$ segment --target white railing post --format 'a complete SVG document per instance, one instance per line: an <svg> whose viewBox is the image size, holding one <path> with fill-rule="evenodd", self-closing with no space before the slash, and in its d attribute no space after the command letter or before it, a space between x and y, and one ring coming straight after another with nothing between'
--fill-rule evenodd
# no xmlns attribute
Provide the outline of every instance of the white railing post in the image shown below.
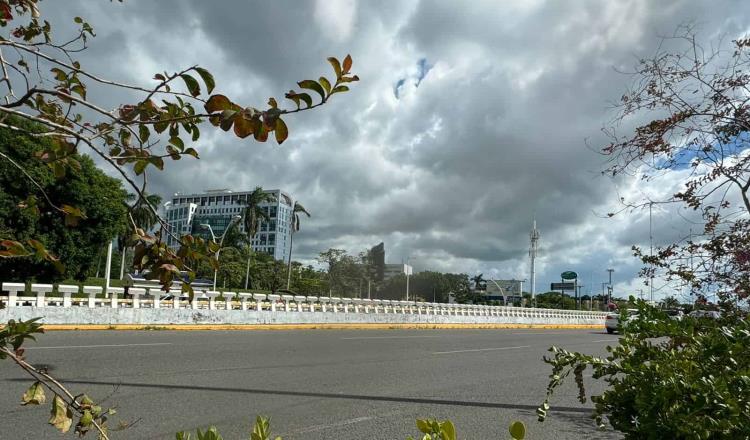
<svg viewBox="0 0 750 440"><path fill-rule="evenodd" d="M319 301L321 304L321 311L325 313L327 310L326 304L330 302L330 297L321 297L320 296Z"/></svg>
<svg viewBox="0 0 750 440"><path fill-rule="evenodd" d="M58 285L58 292L63 295L63 307L66 308L72 307L72 302L71 295L79 292L79 287L74 285Z"/></svg>
<svg viewBox="0 0 750 440"><path fill-rule="evenodd" d="M271 305L271 310L272 312L276 312L277 302L279 300L280 296L275 294L268 294L267 297Z"/></svg>
<svg viewBox="0 0 750 440"><path fill-rule="evenodd" d="M338 313L338 306L341 299L340 297L331 297L330 299L332 308L334 313Z"/></svg>
<svg viewBox="0 0 750 440"><path fill-rule="evenodd" d="M263 302L266 298L266 294L253 293L252 296L255 302L256 306L256 311L260 312L263 311Z"/></svg>
<svg viewBox="0 0 750 440"><path fill-rule="evenodd" d="M140 296L145 294L146 293L145 289L141 288L129 288L129 292L132 296L132 308L140 308Z"/></svg>
<svg viewBox="0 0 750 440"><path fill-rule="evenodd" d="M234 292L223 292L222 295L224 297L225 303L225 309L228 310L233 310L233 302L232 304L233 299L236 295L236 293Z"/></svg>
<svg viewBox="0 0 750 440"><path fill-rule="evenodd" d="M152 307L155 309L159 309L160 307L161 291L159 287L150 287L152 288L148 288L147 296L148 295L152 297Z"/></svg>
<svg viewBox="0 0 750 440"><path fill-rule="evenodd" d="M9 308L17 306L17 302L18 292L22 292L25 291L25 283L17 283L3 282L2 285L2 290L8 292L8 302L7 307Z"/></svg>
<svg viewBox="0 0 750 440"><path fill-rule="evenodd" d="M88 295L88 308L96 308L96 295L102 292L102 288L98 286L83 286L83 292Z"/></svg>
<svg viewBox="0 0 750 440"><path fill-rule="evenodd" d="M365 314L369 314L370 312L370 308L372 305L372 304L371 300L367 299L363 299L364 312Z"/></svg>
<svg viewBox="0 0 750 440"><path fill-rule="evenodd" d="M240 299L240 306L242 311L248 310L248 300L251 296L251 294L247 293L239 293L237 294Z"/></svg>
<svg viewBox="0 0 750 440"><path fill-rule="evenodd" d="M173 305L173 309L180 309L181 307L181 292L175 292L177 293L173 293L173 297L172 301ZM193 294L193 298L195 299L197 295L201 294L198 292L194 291Z"/></svg>
<svg viewBox="0 0 750 440"><path fill-rule="evenodd" d="M216 310L216 298L219 294L219 292L217 291L207 291L203 294L208 297L209 303L209 310Z"/></svg>
<svg viewBox="0 0 750 440"><path fill-rule="evenodd" d="M308 299L304 296L300 295L294 295L293 298L294 301L296 306L296 311L299 312L303 312L304 310L304 305L307 300Z"/></svg>
<svg viewBox="0 0 750 440"><path fill-rule="evenodd" d="M284 303L284 309L285 313L290 311L291 303L294 299L294 295L285 294L281 296L281 297Z"/></svg>
<svg viewBox="0 0 750 440"><path fill-rule="evenodd" d="M124 292L124 288L115 287L111 287L110 285L108 293L111 294L111 299L110 304L111 308L116 309L119 307L119 300L118 295Z"/></svg>
<svg viewBox="0 0 750 440"><path fill-rule="evenodd" d="M46 305L45 297L47 292L52 292L53 286L50 284L31 284L31 291L36 293L36 307L45 307Z"/></svg>

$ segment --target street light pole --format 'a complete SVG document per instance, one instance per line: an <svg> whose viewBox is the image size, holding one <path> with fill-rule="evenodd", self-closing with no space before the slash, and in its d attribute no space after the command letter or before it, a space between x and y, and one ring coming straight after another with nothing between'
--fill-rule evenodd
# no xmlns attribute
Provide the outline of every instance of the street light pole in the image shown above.
<svg viewBox="0 0 750 440"><path fill-rule="evenodd" d="M614 269L610 268L606 270L609 274L608 291L608 307L612 300L612 293L613 289L612 282L612 274L614 271Z"/></svg>
<svg viewBox="0 0 750 440"><path fill-rule="evenodd" d="M220 238L219 244L219 248L216 253L216 263L218 267L220 253L223 248L223 242L227 232L231 228L233 224L241 219L241 216L235 215L225 229ZM208 230L210 233L213 241L216 242L216 237L210 224L201 224L201 227ZM213 286L212 290L215 291L216 289L218 268L215 268L214 271Z"/></svg>

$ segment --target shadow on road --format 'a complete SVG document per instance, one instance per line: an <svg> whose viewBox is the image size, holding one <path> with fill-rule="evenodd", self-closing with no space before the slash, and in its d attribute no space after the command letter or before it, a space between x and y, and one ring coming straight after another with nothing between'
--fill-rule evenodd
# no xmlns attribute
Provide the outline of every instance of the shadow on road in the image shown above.
<svg viewBox="0 0 750 440"><path fill-rule="evenodd" d="M309 397L354 400L391 402L402 403L413 403L431 405L459 406L485 408L514 409L535 411L537 406L531 405L491 402L467 401L389 396L382 396L347 394L340 394L298 391L275 390L227 387L214 387L190 385L177 385L105 381L63 380L67 384L100 385L107 385L123 387L148 388L158 389L210 391L249 394L259 394L285 396ZM552 411L575 413L591 413L594 408L576 407L552 407ZM26 381L26 379L9 379L13 381Z"/></svg>

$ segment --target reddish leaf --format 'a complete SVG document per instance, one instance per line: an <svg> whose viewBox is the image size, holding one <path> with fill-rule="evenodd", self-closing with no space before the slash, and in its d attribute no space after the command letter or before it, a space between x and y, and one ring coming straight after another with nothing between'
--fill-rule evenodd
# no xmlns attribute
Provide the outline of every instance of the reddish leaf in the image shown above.
<svg viewBox="0 0 750 440"><path fill-rule="evenodd" d="M343 72L344 74L349 73L350 70L352 66L352 59L350 55L348 54L345 58L343 64Z"/></svg>

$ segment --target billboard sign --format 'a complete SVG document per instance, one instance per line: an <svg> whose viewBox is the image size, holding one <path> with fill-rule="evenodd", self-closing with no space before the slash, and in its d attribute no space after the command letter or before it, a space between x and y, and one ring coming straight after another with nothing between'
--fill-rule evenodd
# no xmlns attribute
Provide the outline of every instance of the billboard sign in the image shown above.
<svg viewBox="0 0 750 440"><path fill-rule="evenodd" d="M560 283L551 283L551 287L550 290L555 291L574 291L575 289L575 283L571 282L562 282Z"/></svg>

